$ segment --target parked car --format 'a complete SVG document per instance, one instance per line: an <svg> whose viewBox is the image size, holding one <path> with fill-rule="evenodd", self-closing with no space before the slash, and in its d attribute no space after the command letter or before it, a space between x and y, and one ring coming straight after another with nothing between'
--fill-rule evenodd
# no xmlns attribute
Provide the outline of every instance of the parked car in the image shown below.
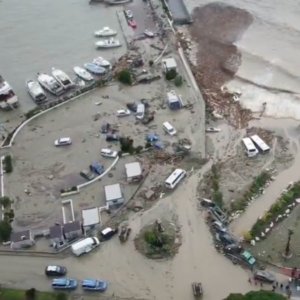
<svg viewBox="0 0 300 300"><path fill-rule="evenodd" d="M100 240L103 241L108 240L114 236L114 235L118 233L118 228L114 229L110 228L112 227L108 227L104 229L100 232Z"/></svg>
<svg viewBox="0 0 300 300"><path fill-rule="evenodd" d="M71 145L72 143L72 141L70 137L62 137L54 141L54 145L56 146L60 146Z"/></svg>
<svg viewBox="0 0 300 300"><path fill-rule="evenodd" d="M212 226L217 232L226 233L227 231L227 229L222 222L218 221L214 221L212 224Z"/></svg>
<svg viewBox="0 0 300 300"><path fill-rule="evenodd" d="M127 9L129 10L124 10L125 17L129 20L133 18L133 14L131 10Z"/></svg>
<svg viewBox="0 0 300 300"><path fill-rule="evenodd" d="M100 129L101 133L105 134L109 132L110 128L111 127L109 123L106 123L101 125L101 131Z"/></svg>
<svg viewBox="0 0 300 300"><path fill-rule="evenodd" d="M131 113L129 109L120 109L122 110L117 110L117 115L118 117L122 117L129 116Z"/></svg>
<svg viewBox="0 0 300 300"><path fill-rule="evenodd" d="M78 284L77 285L77 280L73 279L66 278L62 278L60 279L53 279L52 283L52 287L55 289L76 289Z"/></svg>
<svg viewBox="0 0 300 300"><path fill-rule="evenodd" d="M107 134L106 137L106 141L110 142L115 141L119 141L120 138L119 137L117 134Z"/></svg>
<svg viewBox="0 0 300 300"><path fill-rule="evenodd" d="M216 205L214 207L210 207L209 210L211 217L215 220L220 222L224 224L227 224L228 222L227 217L223 211Z"/></svg>
<svg viewBox="0 0 300 300"><path fill-rule="evenodd" d="M48 265L45 269L45 274L48 276L62 276L66 275L67 271L67 268L62 266L54 265Z"/></svg>
<svg viewBox="0 0 300 300"><path fill-rule="evenodd" d="M257 280L262 281L266 283L272 283L276 280L275 276L271 273L267 271L258 270L254 272L254 278Z"/></svg>
<svg viewBox="0 0 300 300"><path fill-rule="evenodd" d="M201 203L202 206L205 207L215 207L216 205L213 201L205 198L202 198Z"/></svg>
<svg viewBox="0 0 300 300"><path fill-rule="evenodd" d="M82 281L82 286L83 290L90 291L96 291L103 292L107 290L108 285L107 281L102 280L86 279Z"/></svg>
<svg viewBox="0 0 300 300"><path fill-rule="evenodd" d="M234 254L239 254L243 249L241 245L239 244L233 243L235 244L229 244L227 245L223 248L225 253Z"/></svg>
<svg viewBox="0 0 300 300"><path fill-rule="evenodd" d="M102 149L101 150L101 154L103 157L116 158L118 154L118 152L114 150L104 148Z"/></svg>
<svg viewBox="0 0 300 300"><path fill-rule="evenodd" d="M90 170L98 175L101 175L104 171L105 170L103 165L102 165L98 162L94 162L89 166L90 168Z"/></svg>
<svg viewBox="0 0 300 300"><path fill-rule="evenodd" d="M216 234L216 239L224 245L224 246L232 244L238 244L236 238L230 234L228 233L224 233L220 232Z"/></svg>
<svg viewBox="0 0 300 300"><path fill-rule="evenodd" d="M250 266L253 267L255 265L256 261L256 260L253 256L249 251L243 251L241 254L242 259Z"/></svg>
<svg viewBox="0 0 300 300"><path fill-rule="evenodd" d="M85 179L89 181L95 178L95 175L90 171L86 170L82 170L80 173L80 177L81 176Z"/></svg>

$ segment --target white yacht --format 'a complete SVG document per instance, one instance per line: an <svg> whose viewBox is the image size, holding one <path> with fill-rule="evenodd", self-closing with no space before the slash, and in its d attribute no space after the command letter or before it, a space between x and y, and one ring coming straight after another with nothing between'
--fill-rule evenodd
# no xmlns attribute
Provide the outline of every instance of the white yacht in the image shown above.
<svg viewBox="0 0 300 300"><path fill-rule="evenodd" d="M84 68L77 66L76 65L73 69L76 75L81 78L87 81L91 81L94 80L93 76L86 70Z"/></svg>
<svg viewBox="0 0 300 300"><path fill-rule="evenodd" d="M7 110L18 107L18 99L8 82L3 79L1 75L0 76L0 109Z"/></svg>
<svg viewBox="0 0 300 300"><path fill-rule="evenodd" d="M40 103L46 100L47 98L46 94L45 93L40 84L36 81L32 80L28 80L26 83L27 88L30 95L36 103Z"/></svg>
<svg viewBox="0 0 300 300"><path fill-rule="evenodd" d="M44 73L38 73L38 75L37 79L41 86L48 91L53 94L57 96L61 95L64 91L63 87L62 86L54 77Z"/></svg>
<svg viewBox="0 0 300 300"><path fill-rule="evenodd" d="M94 35L97 37L106 37L113 36L117 35L117 31L114 30L109 27L103 27L103 28L99 30L94 32Z"/></svg>
<svg viewBox="0 0 300 300"><path fill-rule="evenodd" d="M110 69L111 67L111 63L107 60L105 60L105 59L101 57L96 57L98 58L93 59L93 63L100 66L105 68L109 68Z"/></svg>
<svg viewBox="0 0 300 300"><path fill-rule="evenodd" d="M111 39L107 39L96 42L95 44L97 48L113 48L120 47L121 45L120 41L118 39L110 38Z"/></svg>
<svg viewBox="0 0 300 300"><path fill-rule="evenodd" d="M53 68L52 69L52 74L55 79L62 85L64 89L68 89L74 86L74 84L68 75L63 71L59 69Z"/></svg>

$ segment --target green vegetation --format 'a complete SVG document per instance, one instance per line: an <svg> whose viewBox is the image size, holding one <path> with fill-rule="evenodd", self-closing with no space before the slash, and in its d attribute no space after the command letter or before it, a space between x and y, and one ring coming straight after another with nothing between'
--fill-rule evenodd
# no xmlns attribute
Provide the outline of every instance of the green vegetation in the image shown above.
<svg viewBox="0 0 300 300"><path fill-rule="evenodd" d="M177 75L177 73L175 69L170 69L172 70L167 71L165 76L167 80L170 80L168 81L175 79L175 78Z"/></svg>
<svg viewBox="0 0 300 300"><path fill-rule="evenodd" d="M254 197L262 193L265 186L270 180L271 179L271 175L268 171L263 171L261 174L256 177L250 187L244 194L240 199L238 199L231 203L231 213L233 212L240 211L244 211L251 200Z"/></svg>
<svg viewBox="0 0 300 300"><path fill-rule="evenodd" d="M131 72L127 69L123 69L125 70L120 71L118 75L118 79L121 83L129 85L133 84L132 83L132 76Z"/></svg>
<svg viewBox="0 0 300 300"><path fill-rule="evenodd" d="M275 293L271 291L266 291L260 290L262 291L251 291L244 295L240 294L231 294L226 298L223 300L286 300L287 298L282 295Z"/></svg>
<svg viewBox="0 0 300 300"><path fill-rule="evenodd" d="M174 83L176 87L178 87L182 86L183 82L183 79L181 75L177 75L175 78Z"/></svg>
<svg viewBox="0 0 300 300"><path fill-rule="evenodd" d="M25 114L26 119L29 119L35 115L42 111L39 107L37 107L35 108L31 110L30 110L26 113Z"/></svg>
<svg viewBox="0 0 300 300"><path fill-rule="evenodd" d="M255 223L250 231L251 236L257 236L269 226L271 222L277 222L278 224L279 218L277 221L277 217L284 214L288 207L290 205L296 200L294 199L300 198L300 182L297 182L274 203L261 219L258 219L256 223Z"/></svg>
<svg viewBox="0 0 300 300"><path fill-rule="evenodd" d="M12 158L11 155L6 155L4 158L4 162L3 160L4 166L4 171L7 173L11 173L13 170L12 162Z"/></svg>
<svg viewBox="0 0 300 300"><path fill-rule="evenodd" d="M6 196L2 196L4 197L0 197L0 205L2 205L6 210L6 208L10 208L11 202L10 198Z"/></svg>
<svg viewBox="0 0 300 300"><path fill-rule="evenodd" d="M212 196L212 200L221 208L223 208L224 204L223 199L223 195L221 191L219 189L219 180L220 176L219 171L219 167L215 164L214 164L211 169L212 176L211 181L212 179L212 187L213 191Z"/></svg>
<svg viewBox="0 0 300 300"><path fill-rule="evenodd" d="M61 293L56 293L40 292L33 288L30 289L25 291L21 290L10 289L2 288L0 291L0 300L66 300L69 298L67 294Z"/></svg>
<svg viewBox="0 0 300 300"><path fill-rule="evenodd" d="M12 228L8 220L6 219L2 221L0 221L0 241L6 242L7 241L10 239L11 231L12 233Z"/></svg>
<svg viewBox="0 0 300 300"><path fill-rule="evenodd" d="M136 154L140 154L143 149L143 146L139 145L141 146L134 147L134 140L129 137L121 137L120 140L120 149L122 153Z"/></svg>

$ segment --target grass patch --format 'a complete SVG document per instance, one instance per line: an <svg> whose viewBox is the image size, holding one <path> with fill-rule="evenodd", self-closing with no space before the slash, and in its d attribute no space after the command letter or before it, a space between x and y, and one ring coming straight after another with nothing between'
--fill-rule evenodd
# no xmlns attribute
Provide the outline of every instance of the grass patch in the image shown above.
<svg viewBox="0 0 300 300"><path fill-rule="evenodd" d="M26 291L22 290L12 289L1 288L0 293L0 300L26 300ZM62 293L58 293L44 292L36 291L34 300L55 300L60 299L60 294ZM69 299L67 295L65 299Z"/></svg>

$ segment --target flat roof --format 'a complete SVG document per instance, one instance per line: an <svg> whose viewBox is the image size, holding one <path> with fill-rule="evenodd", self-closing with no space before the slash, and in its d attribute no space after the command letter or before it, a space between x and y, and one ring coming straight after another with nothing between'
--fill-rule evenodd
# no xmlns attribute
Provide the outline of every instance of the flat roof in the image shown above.
<svg viewBox="0 0 300 300"><path fill-rule="evenodd" d="M14 242L18 242L26 240L29 240L30 238L30 230L23 230L25 231L16 232L12 232L10 238L11 241Z"/></svg>
<svg viewBox="0 0 300 300"><path fill-rule="evenodd" d="M173 58L166 58L161 61L165 64L165 66L168 68L176 68L177 66L176 60Z"/></svg>
<svg viewBox="0 0 300 300"><path fill-rule="evenodd" d="M82 210L82 214L83 226L90 226L95 225L100 223L99 209L95 207L95 208L86 209Z"/></svg>
<svg viewBox="0 0 300 300"><path fill-rule="evenodd" d="M125 166L127 178L136 177L134 176L139 176L143 173L142 172L141 166L139 162L131 162L133 163L129 163L125 164Z"/></svg>
<svg viewBox="0 0 300 300"><path fill-rule="evenodd" d="M106 201L110 201L122 198L122 194L120 184L112 184L114 185L109 185L104 187L105 189L105 193Z"/></svg>

